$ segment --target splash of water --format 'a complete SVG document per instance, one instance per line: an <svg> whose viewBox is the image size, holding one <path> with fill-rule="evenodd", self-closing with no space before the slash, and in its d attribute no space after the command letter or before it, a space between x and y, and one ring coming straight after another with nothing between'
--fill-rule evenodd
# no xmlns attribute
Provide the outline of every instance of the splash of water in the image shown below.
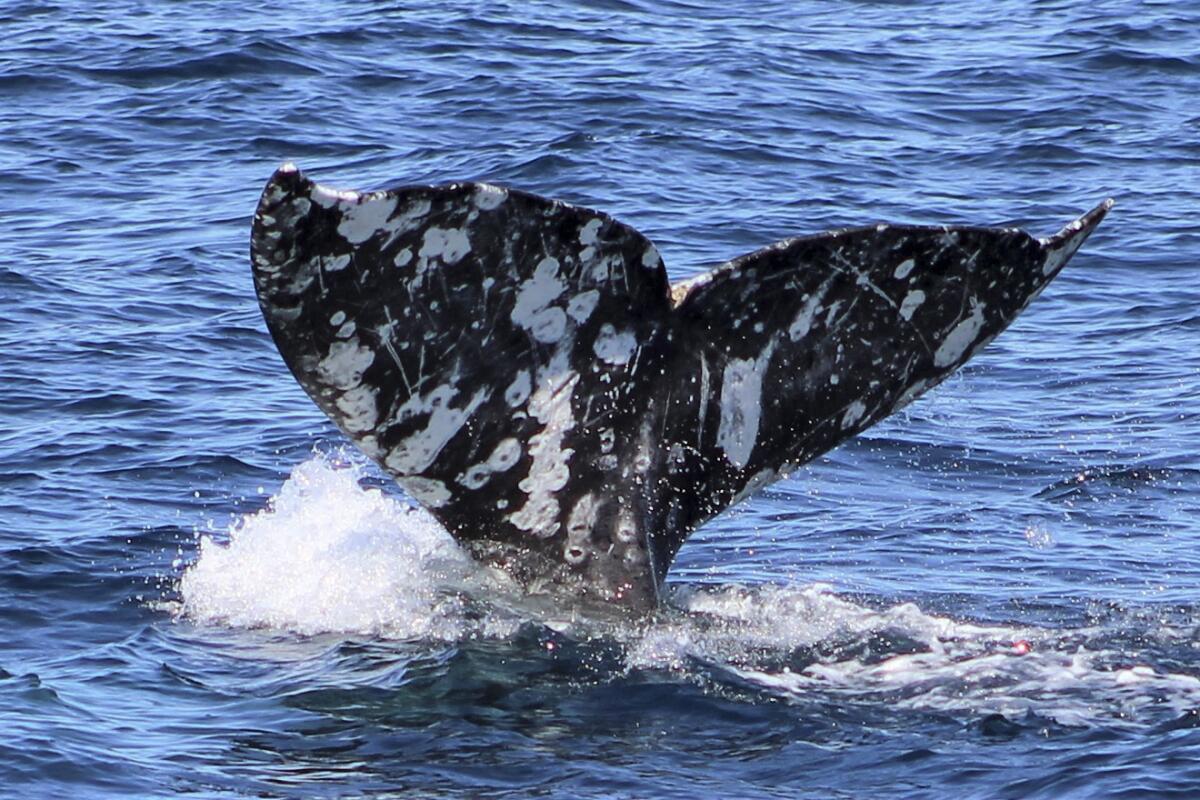
<svg viewBox="0 0 1200 800"><path fill-rule="evenodd" d="M399 639L424 638L455 640L464 634L466 624L461 593L447 590L475 569L467 556L428 513L360 483L361 466L338 466L325 456L317 455L297 467L265 509L234 522L224 545L208 535L201 539L199 556L179 581L184 615L195 621L243 627L272 627L306 634L326 632L378 635Z"/></svg>

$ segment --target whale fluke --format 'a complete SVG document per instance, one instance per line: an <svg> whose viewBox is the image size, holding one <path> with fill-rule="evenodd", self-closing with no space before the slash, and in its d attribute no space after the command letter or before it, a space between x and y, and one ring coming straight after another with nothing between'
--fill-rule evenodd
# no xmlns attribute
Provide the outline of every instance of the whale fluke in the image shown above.
<svg viewBox="0 0 1200 800"><path fill-rule="evenodd" d="M732 260L698 277L671 285L656 247L634 229L600 212L482 183L403 187L368 193L330 191L286 164L267 183L254 218L250 260L267 327L296 379L337 426L478 556L501 565L529 586L640 607L653 604L671 561L689 533L733 503L894 412L943 380L1005 328L1063 267L1112 206L1108 200L1052 236L1039 240L1015 228L873 225L793 238Z"/></svg>

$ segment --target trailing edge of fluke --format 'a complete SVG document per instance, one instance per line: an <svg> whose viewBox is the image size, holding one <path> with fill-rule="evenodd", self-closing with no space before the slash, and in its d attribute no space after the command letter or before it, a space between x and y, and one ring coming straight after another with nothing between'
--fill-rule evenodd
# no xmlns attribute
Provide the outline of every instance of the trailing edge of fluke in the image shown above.
<svg viewBox="0 0 1200 800"><path fill-rule="evenodd" d="M250 254L259 302L277 347L301 386L351 440L423 505L475 556L505 568L532 591L554 591L588 601L652 607L675 554L691 532L730 505L889 415L943 380L1001 332L1066 264L1113 204L1110 199L1046 239L1011 228L877 224L788 239L728 262L697 277L671 285L656 247L636 230L602 213L510 189L479 183L403 187L368 193L335 191L315 184L289 163L270 178L255 213Z"/></svg>

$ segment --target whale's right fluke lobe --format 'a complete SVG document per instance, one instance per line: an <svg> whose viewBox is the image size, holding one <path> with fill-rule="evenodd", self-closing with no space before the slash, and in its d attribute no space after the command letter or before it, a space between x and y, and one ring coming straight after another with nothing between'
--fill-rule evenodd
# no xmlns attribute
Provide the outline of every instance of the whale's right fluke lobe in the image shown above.
<svg viewBox="0 0 1200 800"><path fill-rule="evenodd" d="M678 348L674 358L676 391L662 436L677 450L671 464L671 497L664 505L669 536L658 538L659 559L668 562L687 534L722 509L891 414L941 382L996 336L1038 295L1099 223L1112 204L1108 200L1055 235L1041 241L1016 228L880 225L842 230L784 241L727 263L706 274L673 287Z"/></svg>
<svg viewBox="0 0 1200 800"><path fill-rule="evenodd" d="M1087 239L1115 204L1110 197L1085 214L1065 226L1056 234L1040 239L1039 244L1046 250L1046 257L1043 266L1043 272L1047 279L1052 278L1064 266Z"/></svg>
<svg viewBox="0 0 1200 800"><path fill-rule="evenodd" d="M296 379L348 437L428 507L458 540L537 587L556 586L574 595L640 607L652 604L677 549L695 528L742 497L878 421L944 379L1006 326L1061 268L1104 215L1107 203L1043 241L1015 229L876 225L784 241L671 287L655 247L635 230L599 212L483 184L400 188L364 194L325 190L288 165L267 183L255 217L251 249L256 288L268 327Z"/></svg>

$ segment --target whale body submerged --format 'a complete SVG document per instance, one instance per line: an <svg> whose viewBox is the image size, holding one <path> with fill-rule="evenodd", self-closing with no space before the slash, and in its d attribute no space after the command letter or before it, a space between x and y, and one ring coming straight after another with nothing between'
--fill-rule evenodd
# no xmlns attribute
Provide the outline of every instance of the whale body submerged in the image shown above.
<svg viewBox="0 0 1200 800"><path fill-rule="evenodd" d="M731 505L901 408L946 378L1003 330L1060 271L1112 206L1110 199L1051 236L1039 239L1015 228L876 224L789 239L732 260L692 279L671 284L655 246L634 229L600 212L484 183L414 186L358 194L322 188L288 163L268 181L254 217L250 254L257 293L270 333L298 382L344 433L479 558L502 567L532 591L560 592L586 600L640 608L654 606L673 557L691 532Z"/></svg>

